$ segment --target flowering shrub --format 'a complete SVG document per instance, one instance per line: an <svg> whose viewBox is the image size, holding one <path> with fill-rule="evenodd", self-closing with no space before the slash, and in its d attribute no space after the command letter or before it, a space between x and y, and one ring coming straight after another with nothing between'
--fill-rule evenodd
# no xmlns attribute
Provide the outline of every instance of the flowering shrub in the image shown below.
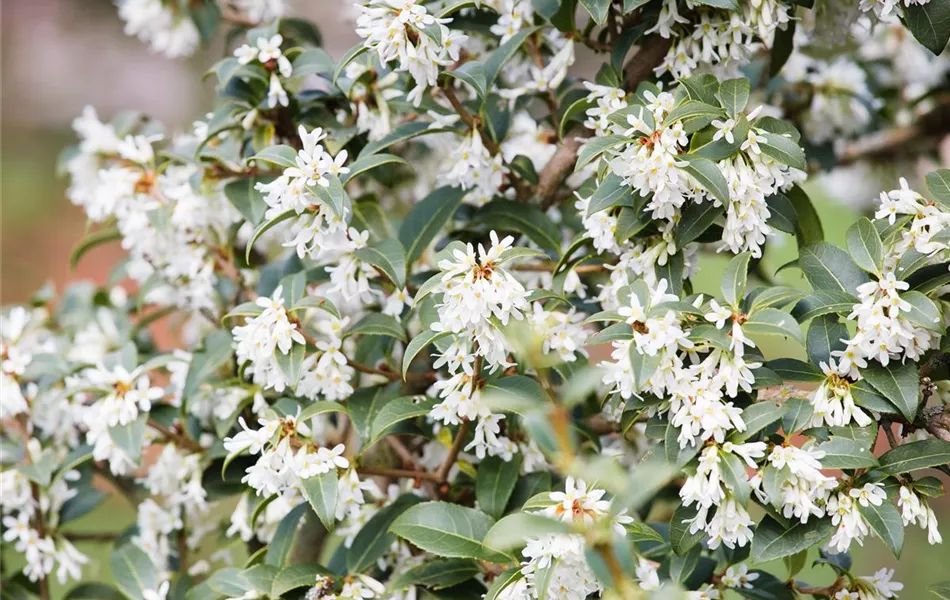
<svg viewBox="0 0 950 600"><path fill-rule="evenodd" d="M931 502L945 492L936 472L950 473L950 339L950 170L935 170L916 191L904 180L847 231L845 249L827 242L803 184L810 171L880 157L896 130L901 152L930 151L899 128L945 115L947 59L938 57L950 36L950 0L623 0L367 1L353 17L361 41L336 62L322 50L315 25L285 16L281 0L119 1L127 31L170 57L188 55L219 28L228 28L229 54L208 71L217 84L215 108L190 131L171 135L142 114L126 113L104 121L89 107L74 123L80 142L62 157L72 199L94 225L74 254L117 240L129 254L103 287L76 283L57 302L46 292L2 314L2 538L23 560L2 573L10 597L51 597L50 581L80 580L88 562L69 523L119 493L137 508L136 524L115 538L110 564L115 584L82 583L63 592L67 598L187 599L260 598L521 600L607 598L888 599L903 589L887 569L869 575L847 552L873 535L899 556L907 525L924 528L932 545L942 541ZM778 286L762 258L782 240L796 240L801 287ZM180 349L158 349L148 326L169 315L180 324ZM593 81L575 78L569 68L583 45L600 59ZM720 265L718 293L694 293L692 278L701 266ZM796 577L812 561L828 576L821 582ZM760 568L780 558L786 570Z"/></svg>

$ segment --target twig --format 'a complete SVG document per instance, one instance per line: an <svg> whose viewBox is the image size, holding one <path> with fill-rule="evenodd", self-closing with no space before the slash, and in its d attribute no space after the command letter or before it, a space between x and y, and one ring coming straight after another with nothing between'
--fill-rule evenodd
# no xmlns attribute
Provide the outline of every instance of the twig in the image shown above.
<svg viewBox="0 0 950 600"><path fill-rule="evenodd" d="M470 427L470 421L464 420L461 424L448 454L436 473L438 481L445 482L452 467L455 463L463 447L464 441Z"/></svg>
<svg viewBox="0 0 950 600"><path fill-rule="evenodd" d="M88 532L67 532L62 534L71 542L101 542L106 543L115 541L121 534L117 532L104 532L100 533Z"/></svg>
<svg viewBox="0 0 950 600"><path fill-rule="evenodd" d="M189 437L183 434L177 432L159 423L153 419L149 419L148 425L163 435L169 441L173 442L178 446L189 450L193 452L203 452L205 448Z"/></svg>
<svg viewBox="0 0 950 600"><path fill-rule="evenodd" d="M426 480L438 482L443 482L442 478L436 473L426 471L418 470L397 469L381 467L360 466L357 470L358 473L363 475L380 476L395 478Z"/></svg>
<svg viewBox="0 0 950 600"><path fill-rule="evenodd" d="M470 114L458 98L454 90L449 86L445 86L439 88L457 113L464 124L478 133L486 149L494 156L500 152L500 146L490 138L482 126L480 120Z"/></svg>
<svg viewBox="0 0 950 600"><path fill-rule="evenodd" d="M908 125L874 133L848 144L838 152L836 165L848 165L864 159L875 160L889 159L902 154L917 154L925 150L932 144L927 142L937 143L946 133L950 132L950 99L945 98L943 102Z"/></svg>

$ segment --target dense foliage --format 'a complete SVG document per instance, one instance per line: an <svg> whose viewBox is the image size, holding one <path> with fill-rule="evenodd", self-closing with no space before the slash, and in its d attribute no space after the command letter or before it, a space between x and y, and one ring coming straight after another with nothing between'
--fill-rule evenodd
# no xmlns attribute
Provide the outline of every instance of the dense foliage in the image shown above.
<svg viewBox="0 0 950 600"><path fill-rule="evenodd" d="M214 109L189 132L170 134L143 114L125 113L104 121L89 107L74 123L80 141L61 158L71 197L94 225L73 256L117 240L128 253L105 286L75 283L56 301L48 290L2 314L2 518L5 555L2 589L10 598L51 597L51 581L80 580L88 559L73 543L97 537L73 531L69 524L119 493L136 507L137 522L113 541L111 583L64 586L66 597L139 600L257 598L530 600L604 598L888 599L903 589L887 569L869 575L847 552L873 535L899 556L906 526L924 527L932 544L942 542L932 503L950 472L950 169L935 170L915 190L903 179L847 231L845 248L829 244L803 184L809 174L839 165L931 153L933 133L947 124L950 0L489 0L476 1L370 0L353 14L360 42L336 62L323 50L317 26L285 15L282 0L119 0L126 30L172 58L187 55L225 29L229 54L207 72L217 91ZM779 286L762 258L782 242L797 244L798 258L779 269L803 274L802 287ZM179 324L180 349L159 349L149 331L157 319ZM699 268L721 268L719 294L694 294L692 279ZM583 47L599 61L589 82L573 76L574 52ZM820 582L797 577L812 562L828 575ZM934 573L934 594L950 599L950 585Z"/></svg>

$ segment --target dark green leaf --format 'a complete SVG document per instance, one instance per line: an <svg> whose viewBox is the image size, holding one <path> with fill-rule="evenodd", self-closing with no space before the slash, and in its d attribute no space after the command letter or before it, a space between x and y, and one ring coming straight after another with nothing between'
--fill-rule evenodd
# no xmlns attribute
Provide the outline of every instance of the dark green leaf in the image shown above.
<svg viewBox="0 0 950 600"><path fill-rule="evenodd" d="M783 528L780 524L770 517L765 517L756 528L752 542L751 553L752 560L756 563L762 563L792 555L817 544L832 534L835 528L830 519L811 518L806 524L797 523L788 529Z"/></svg>
<svg viewBox="0 0 950 600"><path fill-rule="evenodd" d="M857 266L846 252L826 242L818 242L801 248L799 262L801 268L812 287L816 290L835 290L851 294L855 293L857 287L867 282L868 275Z"/></svg>
<svg viewBox="0 0 950 600"><path fill-rule="evenodd" d="M411 266L422 254L453 215L460 204L465 192L459 188L449 187L442 187L433 191L422 200L414 205L401 226L399 233L399 239L406 251L406 263Z"/></svg>
<svg viewBox="0 0 950 600"><path fill-rule="evenodd" d="M883 471L892 474L900 474L927 468L947 465L950 461L950 442L937 439L927 439L918 441L908 442L890 450L880 457L879 462Z"/></svg>
<svg viewBox="0 0 950 600"><path fill-rule="evenodd" d="M940 55L945 49L950 38L950 0L931 0L925 4L911 4L904 7L904 20L907 27L917 40L935 55Z"/></svg>
<svg viewBox="0 0 950 600"><path fill-rule="evenodd" d="M509 560L503 555L482 546L482 541L495 522L487 514L471 508L444 502L427 502L409 508L396 519L389 528L392 532L423 550L438 556L454 558L470 558L503 563Z"/></svg>
<svg viewBox="0 0 950 600"><path fill-rule="evenodd" d="M335 469L331 469L329 472L315 475L305 479L301 477L301 487L304 494L314 511L327 530L332 531L335 526L335 515L337 499L338 476Z"/></svg>
<svg viewBox="0 0 950 600"><path fill-rule="evenodd" d="M499 457L489 457L482 461L478 466L475 490L479 508L494 518L499 518L504 514L505 508L517 482L521 464L521 454L513 456L511 460L506 461Z"/></svg>
<svg viewBox="0 0 950 600"><path fill-rule="evenodd" d="M898 559L900 556L904 540L904 528L901 516L896 507L888 500L884 500L880 506L869 503L867 507L858 503L859 510L877 536L882 540Z"/></svg>
<svg viewBox="0 0 950 600"><path fill-rule="evenodd" d="M853 260L861 268L870 273L880 274L883 265L884 257L883 244L877 230L867 217L857 220L847 231L847 246Z"/></svg>
<svg viewBox="0 0 950 600"><path fill-rule="evenodd" d="M871 363L867 368L861 370L862 376L879 392L898 408L908 421L914 422L921 400L920 383L915 363L908 363L901 365L892 362L888 367L879 366L875 363Z"/></svg>

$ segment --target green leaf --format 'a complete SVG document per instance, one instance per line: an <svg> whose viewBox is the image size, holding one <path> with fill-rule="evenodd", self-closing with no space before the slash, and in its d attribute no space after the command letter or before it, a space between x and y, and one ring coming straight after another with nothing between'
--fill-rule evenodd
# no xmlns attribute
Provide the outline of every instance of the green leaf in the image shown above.
<svg viewBox="0 0 950 600"><path fill-rule="evenodd" d="M846 326L838 321L838 317L833 315L826 315L813 319L807 330L805 347L810 361L816 365L823 363L827 364L832 357L832 352L843 350L845 346L844 340L850 337Z"/></svg>
<svg viewBox="0 0 950 600"><path fill-rule="evenodd" d="M868 282L868 275L858 267L846 252L826 242L819 242L800 248L799 264L806 278L814 290L835 290L854 295L858 286Z"/></svg>
<svg viewBox="0 0 950 600"><path fill-rule="evenodd" d="M268 207L261 192L255 189L257 183L268 183L274 179L270 177L251 177L230 182L224 186L224 193L231 203L252 226L256 226L261 222Z"/></svg>
<svg viewBox="0 0 950 600"><path fill-rule="evenodd" d="M950 442L937 439L927 439L918 441L908 442L890 450L879 458L879 462L883 471L890 474L900 474L927 468L941 466L950 463Z"/></svg>
<svg viewBox="0 0 950 600"><path fill-rule="evenodd" d="M926 183L932 199L938 202L946 207L950 207L950 169L938 169L931 172L926 175Z"/></svg>
<svg viewBox="0 0 950 600"><path fill-rule="evenodd" d="M478 466L475 488L476 498L479 508L494 518L500 518L504 513L519 476L521 464L521 454L513 455L512 460L506 461L499 457L489 457L482 461Z"/></svg>
<svg viewBox="0 0 950 600"><path fill-rule="evenodd" d="M762 153L774 159L780 163L795 169L804 170L807 168L804 151L797 142L786 136L781 134L765 132L759 131L759 135L765 136L766 141L759 143Z"/></svg>
<svg viewBox="0 0 950 600"><path fill-rule="evenodd" d="M283 353L278 350L275 354L277 364L286 381L287 386L292 389L296 386L301 375L302 365L306 353L305 345L294 343L289 352Z"/></svg>
<svg viewBox="0 0 950 600"><path fill-rule="evenodd" d="M144 436L148 415L147 413L141 413L135 420L128 424L123 426L121 425L108 428L109 435L115 445L126 454L132 462L137 463L141 455Z"/></svg>
<svg viewBox="0 0 950 600"><path fill-rule="evenodd" d="M378 313L369 313L347 331L346 336L356 335L392 337L404 342L407 341L407 335L405 329L399 321L391 316Z"/></svg>
<svg viewBox="0 0 950 600"><path fill-rule="evenodd" d="M718 96L721 104L731 118L735 118L743 112L748 103L751 91L751 87L749 81L743 78L725 80L721 82Z"/></svg>
<svg viewBox="0 0 950 600"><path fill-rule="evenodd" d="M16 470L41 487L45 487L50 484L56 464L56 460L52 452L44 452L38 460L21 464L16 466ZM119 427L110 428L110 435L113 429L119 429ZM135 425L135 421L133 423L125 427L131 427ZM132 458L137 461L138 455Z"/></svg>
<svg viewBox="0 0 950 600"><path fill-rule="evenodd" d="M245 260L249 266L251 263L250 258L253 250L253 246L257 239L262 235L280 223L287 220L298 216L294 208L288 210L262 224L254 231L249 240L246 249Z"/></svg>
<svg viewBox="0 0 950 600"><path fill-rule="evenodd" d="M883 244L877 230L868 218L864 217L857 221L848 229L846 238L848 250L855 263L861 268L870 273L880 274L883 266L884 256Z"/></svg>
<svg viewBox="0 0 950 600"><path fill-rule="evenodd" d="M449 187L441 187L428 194L423 200L415 204L403 222L399 232L399 239L406 251L406 263L411 266L422 254L453 215L461 203L465 191L459 188Z"/></svg>
<svg viewBox="0 0 950 600"><path fill-rule="evenodd" d="M579 171L588 164L595 160L606 151L629 142L628 138L618 135L608 135L591 138L580 149L574 169L575 172Z"/></svg>
<svg viewBox="0 0 950 600"><path fill-rule="evenodd" d="M486 84L485 91L490 93L505 63L512 58L527 38L535 33L540 28L536 27L529 27L519 31L493 51L488 57L484 65Z"/></svg>
<svg viewBox="0 0 950 600"><path fill-rule="evenodd" d="M681 120L684 124L697 120L702 119L700 125L708 123L711 119L723 117L723 111L719 107L695 100L687 100L672 109L664 121L667 123L673 123Z"/></svg>
<svg viewBox="0 0 950 600"><path fill-rule="evenodd" d="M278 283L278 287L282 288L282 297L284 305L289 307L294 305L303 298L306 292L306 271L297 271L296 273L292 273L282 277Z"/></svg>
<svg viewBox="0 0 950 600"><path fill-rule="evenodd" d="M809 197L800 186L796 185L784 193L794 208L796 216L795 223L795 232L799 248L813 243L822 241L824 237L823 230L820 219Z"/></svg>
<svg viewBox="0 0 950 600"><path fill-rule="evenodd" d="M401 422L428 414L436 403L436 399L420 395L414 396L405 396L393 399L384 404L375 415L370 430L370 436L366 443L367 448L386 435Z"/></svg>
<svg viewBox="0 0 950 600"><path fill-rule="evenodd" d="M354 539L346 558L347 569L352 573L362 572L375 565L376 561L389 549L396 540L396 536L389 532L390 526L394 521L410 507L422 502L421 498L412 494L403 494L394 502L383 507L366 523Z"/></svg>
<svg viewBox="0 0 950 600"><path fill-rule="evenodd" d="M335 514L337 502L338 474L334 468L328 472L305 478L301 478L301 487L304 494L314 511L327 530L332 532L335 527Z"/></svg>
<svg viewBox="0 0 950 600"><path fill-rule="evenodd" d="M359 56L368 50L361 40L360 42L348 49L341 58L333 73L332 82L335 86L340 76L344 71L347 65Z"/></svg>
<svg viewBox="0 0 950 600"><path fill-rule="evenodd" d="M790 337L802 344L805 342L801 328L797 321L787 312L772 308L759 309L752 314L743 326L743 330L749 334L772 335L777 335L785 337Z"/></svg>
<svg viewBox="0 0 950 600"><path fill-rule="evenodd" d="M154 565L146 553L133 544L128 543L112 551L109 561L115 583L123 594L132 600L143 600L146 591L157 591L159 585L158 576Z"/></svg>
<svg viewBox="0 0 950 600"><path fill-rule="evenodd" d="M931 593L940 598L944 600L950 600L950 581L931 585L928 589Z"/></svg>
<svg viewBox="0 0 950 600"><path fill-rule="evenodd" d="M405 289L406 271L405 251L399 241L395 239L386 239L357 250L354 254L359 259L372 265L382 273L399 289Z"/></svg>
<svg viewBox="0 0 950 600"><path fill-rule="evenodd" d="M309 504L303 502L294 508L280 521L267 549L265 557L265 564L277 567L282 567L286 564L292 550L301 519L309 508Z"/></svg>
<svg viewBox="0 0 950 600"><path fill-rule="evenodd" d="M730 10L737 12L740 10L738 0L697 0L697 4Z"/></svg>
<svg viewBox="0 0 950 600"><path fill-rule="evenodd" d="M328 575L327 571L318 565L302 563L288 566L279 571L273 581L269 596L275 597L279 597L288 592L295 589L312 587L318 575Z"/></svg>
<svg viewBox="0 0 950 600"><path fill-rule="evenodd" d="M504 555L482 546L482 541L495 522L488 515L474 509L450 503L433 501L413 506L400 515L390 526L390 531L425 551L438 556L454 558L470 558L502 563L509 561Z"/></svg>
<svg viewBox="0 0 950 600"><path fill-rule="evenodd" d="M817 368L813 365L796 359L786 358L782 358L766 362L766 366L785 380L807 382L818 382L825 380L825 375Z"/></svg>
<svg viewBox="0 0 950 600"><path fill-rule="evenodd" d="M690 549L707 537L703 528L699 528L696 532L690 533L690 523L685 522L693 519L698 515L695 506L686 506L680 503L674 511L670 521L669 530L670 545L674 553L678 555L686 554Z"/></svg>
<svg viewBox="0 0 950 600"><path fill-rule="evenodd" d="M497 263L502 263L514 260L535 259L541 259L543 260L548 258L546 254L536 249L524 247L511 247L504 251L498 256Z"/></svg>
<svg viewBox="0 0 950 600"><path fill-rule="evenodd" d="M936 304L930 298L919 292L915 291L901 292L901 298L911 305L911 309L904 315L909 320L925 328L933 331L940 332L944 330L941 324L941 314Z"/></svg>
<svg viewBox="0 0 950 600"><path fill-rule="evenodd" d="M587 215L592 215L603 210L616 206L625 205L629 205L632 192L631 188L623 183L621 178L613 173L609 173L599 184L590 199L587 210Z"/></svg>
<svg viewBox="0 0 950 600"><path fill-rule="evenodd" d="M862 377L868 381L872 386L898 408L907 420L913 422L916 416L921 399L920 383L915 363L901 365L893 362L887 367L878 366L873 362L866 368L860 370Z"/></svg>
<svg viewBox="0 0 950 600"><path fill-rule="evenodd" d="M586 111L597 105L586 97L582 97L574 102L565 110L561 116L558 132L558 137L562 139L566 136L568 125L573 121L583 121L586 115Z"/></svg>
<svg viewBox="0 0 950 600"><path fill-rule="evenodd" d="M535 379L522 375L513 375L496 380L485 385L483 389L483 401L495 412L513 412L524 415L540 406L546 395L541 386Z"/></svg>
<svg viewBox="0 0 950 600"><path fill-rule="evenodd" d="M512 584L523 577L520 566L506 570L496 577L489 586L482 600L498 600L503 597L502 592Z"/></svg>
<svg viewBox="0 0 950 600"><path fill-rule="evenodd" d="M386 164L400 164L410 166L403 158L392 154L380 153L362 156L348 166L350 172L341 177L341 181L344 185L359 175Z"/></svg>
<svg viewBox="0 0 950 600"><path fill-rule="evenodd" d="M743 460L737 455L730 453L724 453L721 457L723 480L731 489L733 494L740 504L745 505L748 503L752 490L746 470L746 466Z"/></svg>
<svg viewBox="0 0 950 600"><path fill-rule="evenodd" d="M476 219L500 230L513 230L524 234L543 249L557 253L560 253L561 237L560 230L542 210L536 206L503 199L497 199L488 204L477 213Z"/></svg>
<svg viewBox="0 0 950 600"><path fill-rule="evenodd" d="M731 435L729 440L735 443L740 443L752 438L756 434L782 418L786 411L786 406L769 401L760 401L751 405L743 410L742 417L746 427L742 432L737 432Z"/></svg>
<svg viewBox="0 0 950 600"><path fill-rule="evenodd" d="M319 401L311 404L302 409L301 413L297 417L298 422L304 422L315 416L329 412L339 412L346 413L346 407L338 402L328 401Z"/></svg>
<svg viewBox="0 0 950 600"><path fill-rule="evenodd" d="M428 329L421 332L410 341L406 347L403 358L402 373L403 379L405 380L411 362L422 349L432 343L451 334L451 332L445 331L438 332Z"/></svg>
<svg viewBox="0 0 950 600"><path fill-rule="evenodd" d="M700 74L685 78L680 82L686 89L690 98L704 102L708 104L714 104L718 101L719 81L716 77L710 74Z"/></svg>
<svg viewBox="0 0 950 600"><path fill-rule="evenodd" d="M73 588L65 595L64 600L125 600L126 596L122 595L115 587L101 583L85 583L77 585ZM16 596L11 597L16 600Z"/></svg>
<svg viewBox="0 0 950 600"><path fill-rule="evenodd" d="M294 77L304 77L314 75L328 75L334 73L334 64L332 59L322 48L305 48L292 62Z"/></svg>
<svg viewBox="0 0 950 600"><path fill-rule="evenodd" d="M945 49L950 38L950 0L931 0L925 4L912 4L904 7L904 21L907 27L917 40L935 55L940 55Z"/></svg>
<svg viewBox="0 0 950 600"><path fill-rule="evenodd" d="M788 529L784 529L779 523L770 517L765 517L755 529L751 550L751 557L753 562L762 563L795 554L817 544L831 535L835 528L830 519L811 518L806 524L797 523Z"/></svg>
<svg viewBox="0 0 950 600"><path fill-rule="evenodd" d="M501 552L506 552L523 546L528 538L545 536L549 534L561 534L571 531L568 525L562 521L556 521L540 514L521 512L508 515L495 523L484 537L483 543L485 548Z"/></svg>
<svg viewBox="0 0 950 600"><path fill-rule="evenodd" d="M595 23L601 25L605 23L611 2L611 0L580 0L580 2L591 16Z"/></svg>
<svg viewBox="0 0 950 600"><path fill-rule="evenodd" d="M296 166L297 151L291 147L286 145L277 145L266 148L248 159L247 161L264 162L287 168Z"/></svg>
<svg viewBox="0 0 950 600"><path fill-rule="evenodd" d="M826 453L820 461L823 467L827 469L855 469L876 467L878 462L871 452L869 443L863 441L834 436L828 442L818 445L817 449Z"/></svg>
<svg viewBox="0 0 950 600"><path fill-rule="evenodd" d="M801 398L793 398L785 402L785 413L782 426L787 436L789 436L808 427L811 423L813 419L814 409L813 405L808 400Z"/></svg>
<svg viewBox="0 0 950 600"><path fill-rule="evenodd" d="M444 132L449 130L442 128L432 128L430 122L417 120L404 123L393 128L391 132L382 138L376 141L368 143L360 153L358 159L361 159L377 153L394 145L405 142L420 136Z"/></svg>
<svg viewBox="0 0 950 600"><path fill-rule="evenodd" d="M820 289L814 291L805 297L796 305L792 311L793 316L802 323L819 316L833 314L845 315L849 314L859 302L853 294L838 290L830 290Z"/></svg>
<svg viewBox="0 0 950 600"><path fill-rule="evenodd" d="M896 507L888 500L884 500L880 506L869 503L865 506L858 504L859 510L877 536L882 540L898 559L900 556L904 540L904 528L901 515Z"/></svg>
<svg viewBox="0 0 950 600"><path fill-rule="evenodd" d="M338 177L332 175L327 178L329 183L326 187L318 185L313 188L318 198L330 211L333 215L342 221L346 222L350 204L348 196L341 182Z"/></svg>
<svg viewBox="0 0 950 600"><path fill-rule="evenodd" d="M81 259L88 251L98 246L109 242L121 240L122 236L117 227L106 227L84 236L71 252L69 263L71 269L75 269Z"/></svg>
<svg viewBox="0 0 950 600"><path fill-rule="evenodd" d="M747 275L749 262L751 258L751 253L747 251L735 256L728 264L725 271L721 285L721 291L726 302L732 307L737 309L745 294L747 282Z"/></svg>
<svg viewBox="0 0 950 600"><path fill-rule="evenodd" d="M682 169L688 173L715 199L724 205L728 203L730 199L728 185L718 166L710 160L702 157L685 154L677 157L687 163Z"/></svg>
<svg viewBox="0 0 950 600"><path fill-rule="evenodd" d="M478 97L484 100L488 83L485 65L478 61L473 60L464 63L455 69L443 71L443 75L457 79L464 82L472 87Z"/></svg>
<svg viewBox="0 0 950 600"><path fill-rule="evenodd" d="M482 572L477 563L469 559L450 558L448 559L437 559L412 567L396 576L388 586L393 589L398 589L413 585L428 587L437 590L457 585L471 579Z"/></svg>
<svg viewBox="0 0 950 600"><path fill-rule="evenodd" d="M324 297L318 296L305 296L294 303L287 311L292 313L299 310L314 309L321 310L336 318L340 318L340 313L332 301Z"/></svg>
<svg viewBox="0 0 950 600"><path fill-rule="evenodd" d="M719 218L724 215L725 209L723 205L716 206L714 202L691 203L687 205L677 226L674 233L677 247L681 248L688 243L697 239Z"/></svg>

